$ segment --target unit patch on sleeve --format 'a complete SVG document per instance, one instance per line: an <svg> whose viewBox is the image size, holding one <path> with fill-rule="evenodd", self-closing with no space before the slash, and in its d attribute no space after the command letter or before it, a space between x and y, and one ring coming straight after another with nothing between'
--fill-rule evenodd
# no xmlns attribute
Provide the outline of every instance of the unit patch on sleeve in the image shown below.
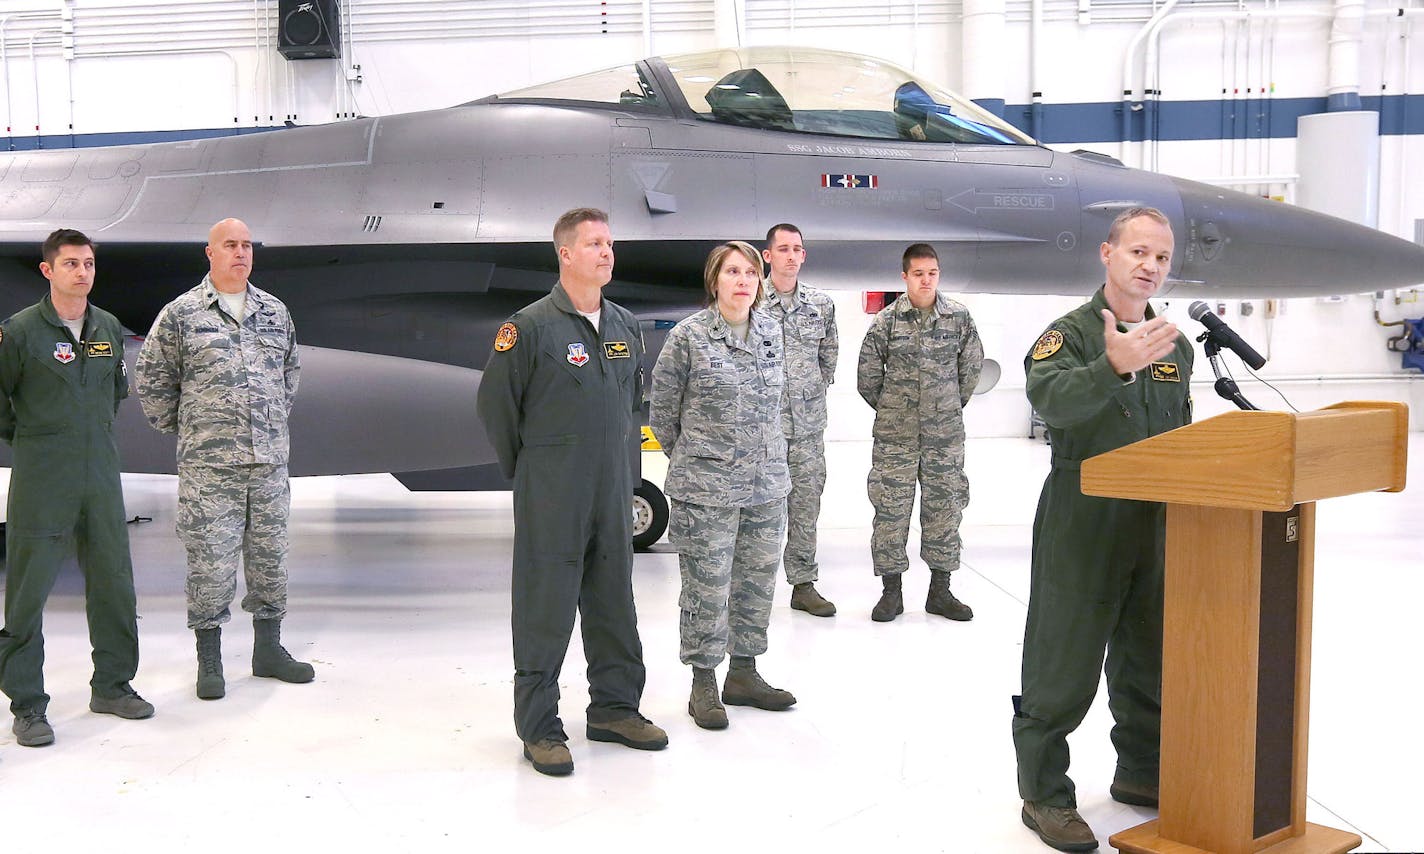
<svg viewBox="0 0 1424 854"><path fill-rule="evenodd" d="M1062 333L1054 328L1044 332L1035 344L1031 353L1032 360L1037 361L1050 357L1060 349L1064 341Z"/></svg>
<svg viewBox="0 0 1424 854"><path fill-rule="evenodd" d="M517 342L518 336L518 329L516 325L511 322L505 322L498 330L494 343L494 350L498 352L505 352L514 348Z"/></svg>
<svg viewBox="0 0 1424 854"><path fill-rule="evenodd" d="M628 343L623 341L612 341L603 343L605 358L610 359L622 359L631 357L631 352Z"/></svg>
<svg viewBox="0 0 1424 854"><path fill-rule="evenodd" d="M1181 382L1178 366L1174 363L1168 362L1153 362L1151 365L1151 378L1156 381L1171 382Z"/></svg>
<svg viewBox="0 0 1424 854"><path fill-rule="evenodd" d="M113 357L113 351L112 343L107 341L94 341L90 342L86 342L86 357Z"/></svg>

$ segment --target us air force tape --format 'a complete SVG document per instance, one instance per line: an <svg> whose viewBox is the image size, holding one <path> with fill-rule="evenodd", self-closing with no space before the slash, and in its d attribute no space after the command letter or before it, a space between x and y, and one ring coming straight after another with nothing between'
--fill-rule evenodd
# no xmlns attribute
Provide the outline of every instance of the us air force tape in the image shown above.
<svg viewBox="0 0 1424 854"><path fill-rule="evenodd" d="M1054 328L1044 332L1035 344L1031 353L1032 360L1037 361L1047 358L1057 352L1063 344L1064 339L1062 333Z"/></svg>
<svg viewBox="0 0 1424 854"><path fill-rule="evenodd" d="M494 350L498 352L504 352L513 349L517 343L518 335L518 329L516 325L511 322L505 322L498 330L494 343Z"/></svg>

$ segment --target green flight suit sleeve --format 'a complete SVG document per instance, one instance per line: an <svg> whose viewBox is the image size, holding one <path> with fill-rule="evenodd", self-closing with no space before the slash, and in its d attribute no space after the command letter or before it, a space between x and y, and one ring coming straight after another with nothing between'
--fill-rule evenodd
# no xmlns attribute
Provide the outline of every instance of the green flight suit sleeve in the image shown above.
<svg viewBox="0 0 1424 854"><path fill-rule="evenodd" d="M1114 392L1125 384L1122 378L1112 370L1102 346L1087 348L1083 334L1103 335L1101 331L1082 333L1071 325L1059 323L1048 328L1025 360L1026 392L1032 407L1047 424L1056 428L1070 428L1095 416L1111 401ZM1034 353L1050 350L1054 333L1061 337L1061 345L1035 360Z"/></svg>
<svg viewBox="0 0 1424 854"><path fill-rule="evenodd" d="M522 449L520 434L524 393L531 374L538 343L515 318L509 321L517 331L513 345L504 350L492 348L481 379L477 394L477 412L496 455L502 475L514 479L518 456Z"/></svg>
<svg viewBox="0 0 1424 854"><path fill-rule="evenodd" d="M885 370L889 351L889 330L888 313L883 311L875 317L866 334L861 347L857 369L857 390L865 401L874 409L878 407L878 402L884 387Z"/></svg>
<svg viewBox="0 0 1424 854"><path fill-rule="evenodd" d="M23 342L7 324L0 324L0 438L9 444L13 441L16 427L12 396L21 379L23 364Z"/></svg>
<svg viewBox="0 0 1424 854"><path fill-rule="evenodd" d="M825 312L825 335L822 339L819 347L818 356L820 368L824 382L828 386L833 383L838 362L839 350L838 330L835 317L835 304L827 298L824 308Z"/></svg>
<svg viewBox="0 0 1424 854"><path fill-rule="evenodd" d="M145 415L154 427L163 433L177 433L182 371L181 329L173 312L166 307L159 315L140 349L136 365L136 389Z"/></svg>
<svg viewBox="0 0 1424 854"><path fill-rule="evenodd" d="M959 380L958 385L961 407L965 407L972 397L981 373L984 357L983 345L972 317L966 312L964 318L964 327L962 331L960 350L958 356L957 372Z"/></svg>
<svg viewBox="0 0 1424 854"><path fill-rule="evenodd" d="M679 324L668 336L654 368L651 386L650 426L665 455L670 457L674 447L680 439L683 404L690 375L690 350L686 326Z"/></svg>

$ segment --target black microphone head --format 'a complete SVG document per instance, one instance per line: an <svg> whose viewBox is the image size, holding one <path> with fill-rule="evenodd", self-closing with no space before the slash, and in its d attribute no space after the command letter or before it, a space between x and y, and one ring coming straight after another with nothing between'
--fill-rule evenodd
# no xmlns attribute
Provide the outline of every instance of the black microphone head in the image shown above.
<svg viewBox="0 0 1424 854"><path fill-rule="evenodd" d="M1191 303L1188 309L1188 314L1191 319L1201 322L1202 317L1211 312L1210 308L1206 302L1199 300Z"/></svg>

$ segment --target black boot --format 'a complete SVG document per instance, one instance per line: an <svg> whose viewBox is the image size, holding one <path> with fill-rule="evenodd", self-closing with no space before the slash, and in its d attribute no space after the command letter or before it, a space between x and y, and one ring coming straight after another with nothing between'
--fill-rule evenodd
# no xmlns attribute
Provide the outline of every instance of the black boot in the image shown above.
<svg viewBox="0 0 1424 854"><path fill-rule="evenodd" d="M729 725L725 709L718 695L714 669L694 667L692 688L688 706L689 713L699 727L706 729L724 729Z"/></svg>
<svg viewBox="0 0 1424 854"><path fill-rule="evenodd" d="M769 686L756 670L754 657L733 656L723 686L722 701L730 705L750 706L771 711L785 711L797 702L795 696L788 691Z"/></svg>
<svg viewBox="0 0 1424 854"><path fill-rule="evenodd" d="M955 621L970 621L973 617L973 612L971 608L957 599L950 590L951 573L947 571L932 571L929 589L925 607L928 613L939 615Z"/></svg>
<svg viewBox="0 0 1424 854"><path fill-rule="evenodd" d="M872 610L871 619L878 622L890 622L904 612L902 592L902 578L900 574L887 574L882 576L883 592L879 600Z"/></svg>
<svg viewBox="0 0 1424 854"><path fill-rule="evenodd" d="M310 682L314 677L314 669L310 664L294 660L280 642L280 619L260 620L254 619L254 647L252 661L254 675L260 677L273 677L285 682L294 683Z"/></svg>
<svg viewBox="0 0 1424 854"><path fill-rule="evenodd" d="M198 674L196 684L196 694L199 699L210 700L220 699L225 696L225 684L221 656L221 627L195 630L198 662Z"/></svg>

